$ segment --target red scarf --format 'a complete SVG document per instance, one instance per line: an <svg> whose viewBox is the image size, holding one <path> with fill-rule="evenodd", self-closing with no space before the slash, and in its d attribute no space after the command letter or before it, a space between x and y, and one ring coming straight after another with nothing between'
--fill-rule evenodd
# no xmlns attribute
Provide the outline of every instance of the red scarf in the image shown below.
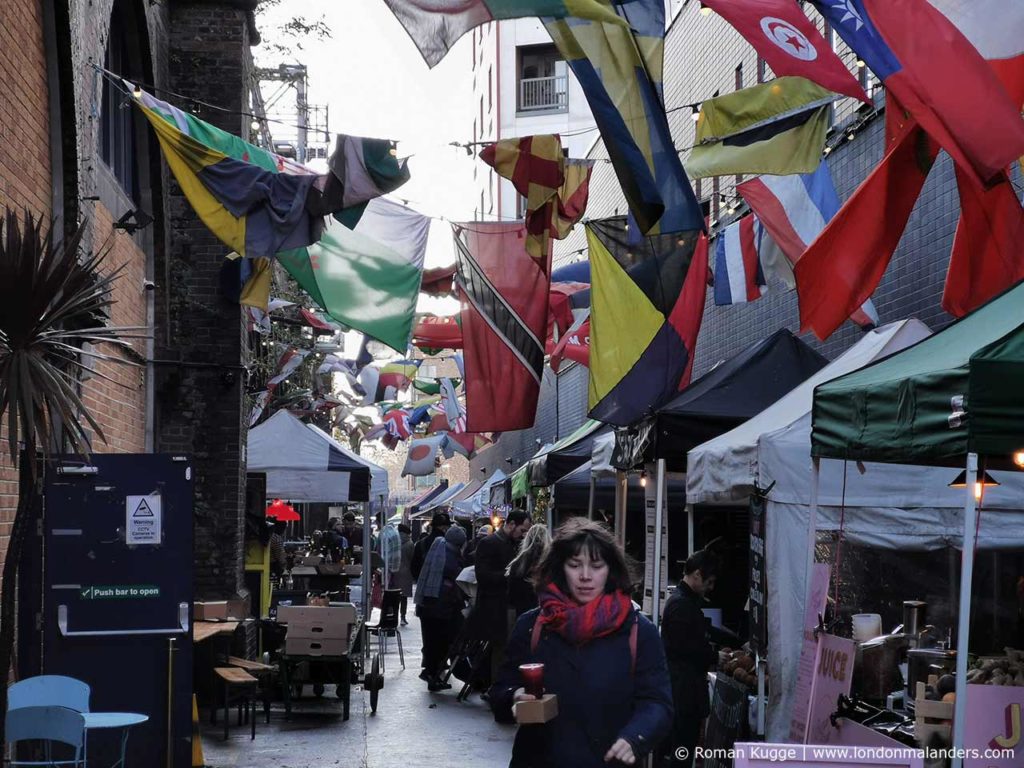
<svg viewBox="0 0 1024 768"><path fill-rule="evenodd" d="M578 603L564 594L553 582L537 592L540 609L539 621L544 626L559 634L573 645L583 645L596 638L611 635L620 629L633 610L631 598L622 591L606 593L584 605Z"/></svg>

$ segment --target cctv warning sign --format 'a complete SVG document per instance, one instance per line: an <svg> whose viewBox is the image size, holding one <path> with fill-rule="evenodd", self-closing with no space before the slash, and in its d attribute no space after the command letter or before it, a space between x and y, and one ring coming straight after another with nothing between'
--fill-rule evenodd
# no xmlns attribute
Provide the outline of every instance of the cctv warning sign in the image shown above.
<svg viewBox="0 0 1024 768"><path fill-rule="evenodd" d="M140 496L126 496L126 543L130 545L157 545L161 543L162 537L162 507L160 495L155 494Z"/></svg>

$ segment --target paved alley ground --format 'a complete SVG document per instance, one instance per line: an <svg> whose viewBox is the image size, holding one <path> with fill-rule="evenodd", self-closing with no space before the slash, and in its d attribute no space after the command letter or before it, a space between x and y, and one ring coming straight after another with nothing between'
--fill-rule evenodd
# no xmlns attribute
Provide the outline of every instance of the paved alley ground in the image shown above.
<svg viewBox="0 0 1024 768"><path fill-rule="evenodd" d="M350 719L347 723L341 719L341 706L330 685L321 699L313 698L307 685L305 697L294 705L292 720L286 720L282 703L274 703L270 726L259 712L255 742L249 740L249 726L238 727L233 719L229 742L224 742L220 726L211 727L206 712L201 726L206 764L214 768L308 768L472 768L479 766L507 766L515 727L496 724L486 704L474 693L464 704L456 701L457 686L442 693L428 693L425 683L418 678L420 641L419 621L411 617L409 626L402 628L407 668L402 671L395 642L389 642L385 680L376 715L370 713L369 695L359 686L353 686Z"/></svg>

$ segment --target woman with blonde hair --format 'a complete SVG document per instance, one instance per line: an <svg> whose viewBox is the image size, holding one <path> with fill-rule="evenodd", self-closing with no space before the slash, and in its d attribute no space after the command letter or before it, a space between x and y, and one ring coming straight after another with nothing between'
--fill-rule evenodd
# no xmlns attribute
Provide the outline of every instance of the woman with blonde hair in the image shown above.
<svg viewBox="0 0 1024 768"><path fill-rule="evenodd" d="M515 612L516 618L538 605L533 579L538 565L546 554L551 538L546 526L534 525L527 532L520 546L519 551L507 568L509 605Z"/></svg>

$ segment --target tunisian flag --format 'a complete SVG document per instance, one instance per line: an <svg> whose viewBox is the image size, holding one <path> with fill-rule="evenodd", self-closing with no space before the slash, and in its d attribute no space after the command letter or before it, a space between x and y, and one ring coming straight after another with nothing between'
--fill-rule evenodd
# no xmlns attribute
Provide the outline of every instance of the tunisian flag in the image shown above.
<svg viewBox="0 0 1024 768"><path fill-rule="evenodd" d="M866 301L876 289L900 240L938 150L935 145L890 93L886 116L886 153L878 167L865 179L794 265L800 309L801 333L811 330L823 341Z"/></svg>
<svg viewBox="0 0 1024 768"><path fill-rule="evenodd" d="M527 231L522 223L490 222L453 224L457 256L459 297L462 303L461 322L463 334L467 420L466 432L510 431L531 427L534 423L544 360L544 341L547 322L550 279L550 249L542 260L534 258L526 250Z"/></svg>
<svg viewBox="0 0 1024 768"><path fill-rule="evenodd" d="M924 130L950 154L956 163L987 186L1003 179L1005 168L1024 152L1024 125L1019 104L1014 103L981 53L953 21L927 0L811 0L813 5L884 84L888 95L897 98ZM994 12L987 24L1012 27L1013 7L1020 2L994 2Z"/></svg>
<svg viewBox="0 0 1024 768"><path fill-rule="evenodd" d="M802 77L830 90L870 103L863 89L799 6L792 0L704 0L703 4L728 21L757 51L777 77L790 76Z"/></svg>

